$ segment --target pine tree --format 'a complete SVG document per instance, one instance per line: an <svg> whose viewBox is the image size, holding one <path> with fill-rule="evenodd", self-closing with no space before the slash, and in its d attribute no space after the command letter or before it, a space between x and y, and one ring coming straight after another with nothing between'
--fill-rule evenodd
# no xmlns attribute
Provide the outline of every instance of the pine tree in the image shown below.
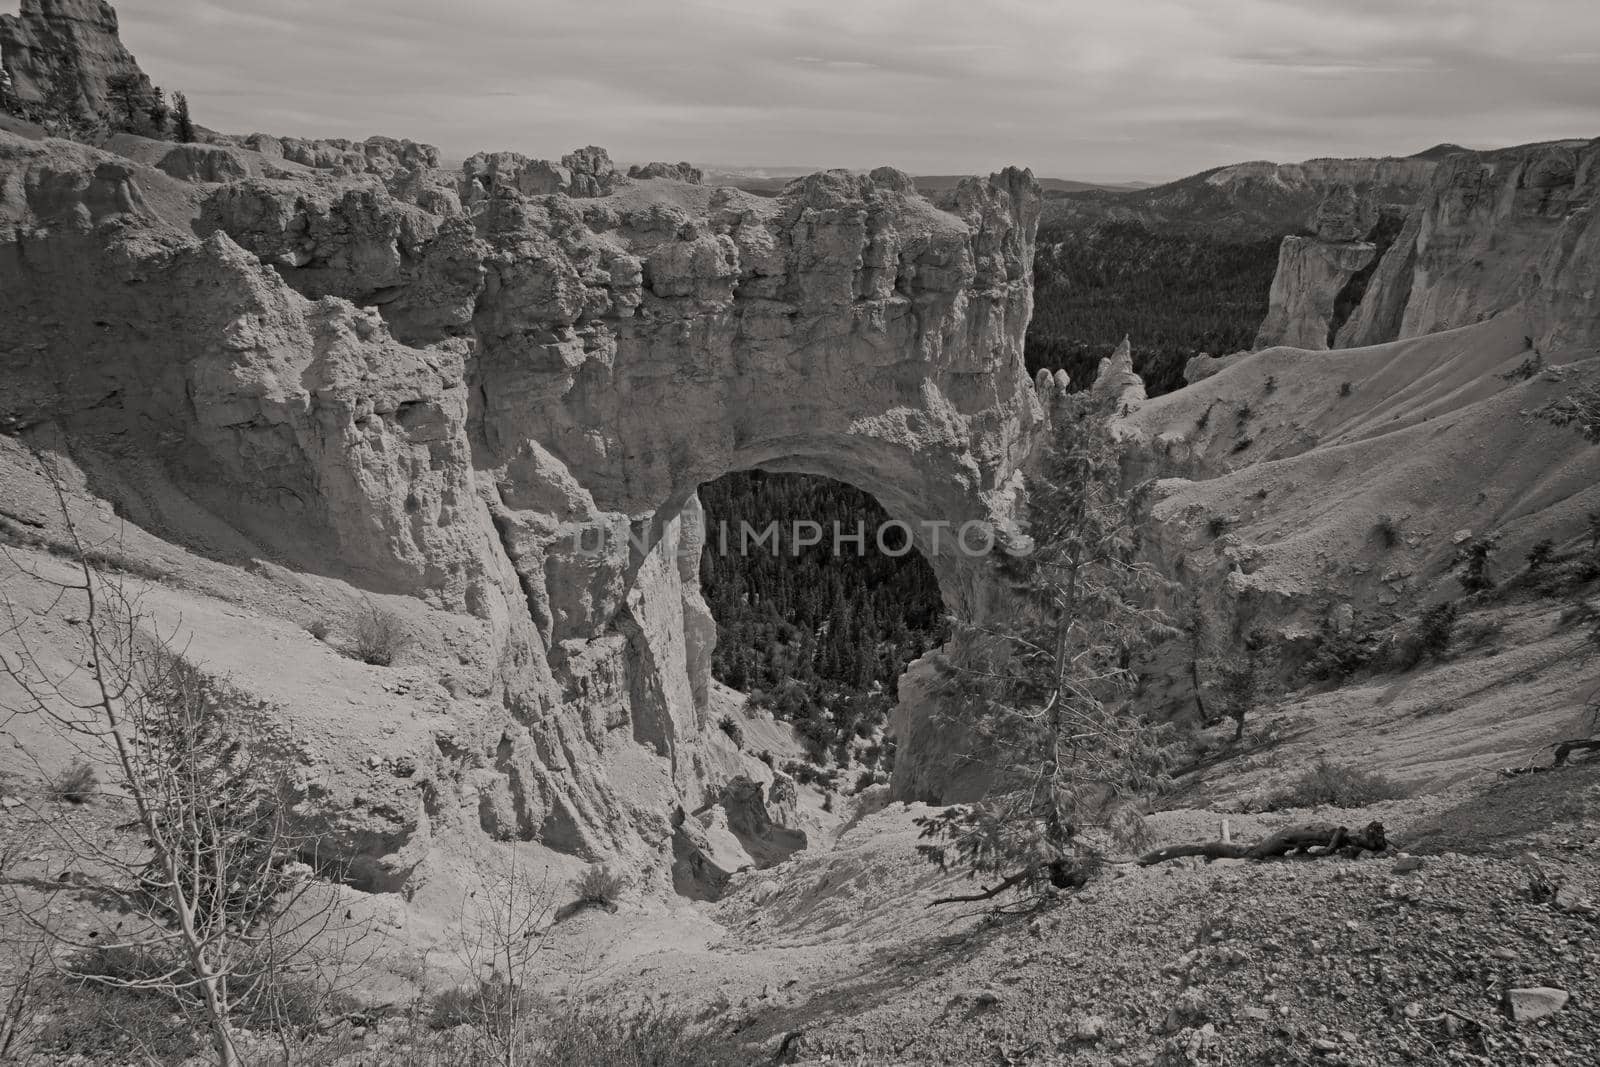
<svg viewBox="0 0 1600 1067"><path fill-rule="evenodd" d="M1211 658L1213 641L1210 622L1197 593L1190 598L1184 618L1183 628L1188 638L1189 649L1188 666L1198 720L1202 725L1208 721L1202 695L1201 664Z"/></svg>
<svg viewBox="0 0 1600 1067"><path fill-rule="evenodd" d="M111 76L106 83L106 97L114 112L112 117L120 129L133 130L137 119L145 110L149 103L149 95L144 86L144 77L136 72L123 72Z"/></svg>
<svg viewBox="0 0 1600 1067"><path fill-rule="evenodd" d="M922 819L922 856L943 868L1003 877L998 886L967 899L986 899L1015 886L1041 893L1047 885L1081 885L1105 838L1123 844L1135 842L1143 829L1132 798L1161 785L1160 730L1144 723L1126 705L1134 680L1132 657L1152 643L1177 635L1152 603L1155 572L1137 559L1139 519L1149 500L1145 487L1124 491L1118 447L1109 432L1112 405L1104 398L1082 393L1066 397L1054 416L1052 440L1038 476L1029 482L1028 519L1035 550L1017 564L1017 593L1024 601L1009 619L986 626L958 620L951 683L958 714L990 741L996 781L982 802Z"/></svg>
<svg viewBox="0 0 1600 1067"><path fill-rule="evenodd" d="M174 92L173 97L174 119L174 132L176 140L183 143L192 143L197 140L195 128L191 119L189 105L186 95L182 92Z"/></svg>
<svg viewBox="0 0 1600 1067"><path fill-rule="evenodd" d="M1260 689L1263 642L1257 638L1246 641L1243 654L1220 663L1217 673L1219 693L1226 713L1235 723L1234 742L1242 741L1247 717L1256 704Z"/></svg>
<svg viewBox="0 0 1600 1067"><path fill-rule="evenodd" d="M153 134L159 138L166 134L171 111L166 100L163 90L156 86L145 107L145 114L149 122Z"/></svg>

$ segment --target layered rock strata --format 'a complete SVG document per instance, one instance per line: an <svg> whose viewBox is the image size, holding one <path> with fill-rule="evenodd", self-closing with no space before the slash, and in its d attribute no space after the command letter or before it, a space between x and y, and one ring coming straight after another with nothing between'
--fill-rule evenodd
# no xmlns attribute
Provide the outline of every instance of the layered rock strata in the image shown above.
<svg viewBox="0 0 1600 1067"><path fill-rule="evenodd" d="M437 170L429 148L377 139L327 155L263 141L237 151L249 172L292 174L290 163L305 175L238 178L228 164L173 159L165 172L77 145L0 136L0 288L9 311L0 327L0 431L61 434L107 469L158 471L201 510L159 515L164 537L215 553L195 519L233 531L260 557L376 595L414 599L480 636L459 648L466 690L414 772L363 791L365 837L371 885L403 885L431 838L451 829L538 842L581 855L669 851L674 808L698 808L712 782L700 757L714 626L696 587L703 530L695 487L731 470L756 467L831 475L873 492L928 556L953 607L981 604L986 563L953 535L969 519L1008 537L1010 506L1043 415L1020 355L1031 306L1031 258L1040 194L1026 170L966 181L936 207L899 171L817 173L772 200L678 182L628 181L594 148L565 156L555 192L519 156L474 157L459 175ZM126 514L151 514L111 481L101 488ZM336 800L313 804L336 827Z"/></svg>

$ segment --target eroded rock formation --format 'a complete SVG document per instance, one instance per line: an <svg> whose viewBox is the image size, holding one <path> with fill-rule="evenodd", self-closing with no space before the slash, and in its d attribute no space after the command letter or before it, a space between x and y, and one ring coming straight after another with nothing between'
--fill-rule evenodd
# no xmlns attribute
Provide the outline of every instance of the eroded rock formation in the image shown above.
<svg viewBox="0 0 1600 1067"><path fill-rule="evenodd" d="M1377 221L1377 212L1370 198L1362 197L1351 185L1339 184L1324 198L1311 221L1313 236L1290 235L1283 240L1269 296L1269 309L1255 340L1256 349L1279 345L1314 350L1330 348L1337 298L1349 281L1376 259L1379 248L1367 238Z"/></svg>
<svg viewBox="0 0 1600 1067"><path fill-rule="evenodd" d="M1434 173L1428 189L1373 269L1357 304L1337 328L1331 347L1354 348L1465 326L1516 308L1527 317L1529 339L1546 352L1594 346L1600 338L1600 317L1594 297L1600 270L1600 141L1571 141L1448 156ZM1357 261L1356 245L1328 245L1292 237L1285 240L1269 313L1256 343L1325 349L1329 316Z"/></svg>
<svg viewBox="0 0 1600 1067"><path fill-rule="evenodd" d="M14 95L22 105L68 111L76 109L85 120L108 116L107 86L116 75L134 75L147 92L153 87L118 37L118 17L106 0L22 0L18 15L0 15L0 61L10 76Z"/></svg>
<svg viewBox="0 0 1600 1067"><path fill-rule="evenodd" d="M436 171L428 148L383 140L304 151L259 139L242 153L251 171L275 148L305 176L234 179L231 166L171 161L185 179L83 146L0 135L0 287L9 311L0 327L0 430L59 432L104 468L157 471L201 510L158 516L164 535L203 553L220 551L193 523L233 531L256 555L372 593L419 599L458 626L462 698L411 775L369 782L359 797L370 884L400 885L436 836L470 813L477 833L533 840L577 854L669 850L675 806L697 807L712 782L700 757L713 626L695 584L703 527L693 493L701 482L751 466L825 474L865 488L912 528L953 605L974 605L983 595L982 567L949 533L967 519L1007 529L1013 495L1043 414L1021 362L1040 194L1026 170L966 181L936 207L895 170L811 175L774 200L679 183L627 182L595 148L564 157L553 192L530 162L508 154L474 157L459 176ZM152 515L152 505L109 482L101 489L129 514ZM321 794L313 806L337 828L342 800Z"/></svg>
<svg viewBox="0 0 1600 1067"><path fill-rule="evenodd" d="M1404 234L1385 257L1367 297L1339 338L1340 347L1353 347L1467 325L1520 304L1526 307L1535 344L1545 350L1592 346L1600 339L1600 315L1594 297L1600 274L1600 140L1536 145L1480 155L1456 155L1441 165L1427 197L1419 205Z"/></svg>
<svg viewBox="0 0 1600 1067"><path fill-rule="evenodd" d="M703 180L703 171L686 162L672 163L652 162L641 166L635 165L630 167L628 174L629 178L644 179L663 178L695 184L701 184Z"/></svg>

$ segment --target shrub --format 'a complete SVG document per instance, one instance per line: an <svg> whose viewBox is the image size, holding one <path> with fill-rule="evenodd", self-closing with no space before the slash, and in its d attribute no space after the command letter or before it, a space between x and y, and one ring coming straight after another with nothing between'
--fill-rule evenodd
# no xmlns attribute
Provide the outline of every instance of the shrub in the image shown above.
<svg viewBox="0 0 1600 1067"><path fill-rule="evenodd" d="M654 1010L633 1014L581 1008L564 1012L557 1011L546 1022L541 1042L543 1054L539 1062L575 1067L737 1067L759 1061L759 1057L737 1043L733 1038L708 1030L703 1021ZM705 1020L719 1015L708 1010Z"/></svg>
<svg viewBox="0 0 1600 1067"><path fill-rule="evenodd" d="M359 616L355 632L354 657L366 663L379 666L391 666L400 653L411 643L411 638L406 629L404 621L398 614L368 604L366 610Z"/></svg>
<svg viewBox="0 0 1600 1067"><path fill-rule="evenodd" d="M151 981L170 971L170 960L143 946L129 945L98 946L81 951L71 958L68 968L68 981L76 986L86 987L98 983L110 983L132 985Z"/></svg>
<svg viewBox="0 0 1600 1067"><path fill-rule="evenodd" d="M1380 540L1386 548L1393 548L1400 543L1402 535L1400 521L1388 513L1381 513L1377 519L1374 529Z"/></svg>
<svg viewBox="0 0 1600 1067"><path fill-rule="evenodd" d="M764 749L759 754L758 759L769 767L775 768L775 760L773 755L770 750Z"/></svg>
<svg viewBox="0 0 1600 1067"><path fill-rule="evenodd" d="M1374 657L1375 643L1370 633L1359 632L1353 627L1341 632L1328 625L1324 625L1314 653L1302 670L1313 680L1341 683L1352 675L1368 666Z"/></svg>
<svg viewBox="0 0 1600 1067"><path fill-rule="evenodd" d="M1544 362L1541 355L1537 352L1524 358L1517 367L1500 375L1503 380L1518 380L1525 381L1532 378L1543 370Z"/></svg>
<svg viewBox="0 0 1600 1067"><path fill-rule="evenodd" d="M1458 555L1458 564L1464 566L1460 581L1463 588L1470 592L1483 592L1493 588L1495 584L1489 570L1491 557L1498 547L1498 537L1491 536L1472 539L1463 545Z"/></svg>
<svg viewBox="0 0 1600 1067"><path fill-rule="evenodd" d="M464 1025L475 1026L492 1026L499 1020L508 1020L526 1016L532 1007L533 997L525 990L501 980L484 979L474 985L470 984L447 989L436 996L428 1011L427 1024L433 1030L445 1030Z"/></svg>
<svg viewBox="0 0 1600 1067"><path fill-rule="evenodd" d="M1218 538L1227 531L1230 525L1230 521L1226 516L1214 515L1207 520L1207 532L1213 538Z"/></svg>
<svg viewBox="0 0 1600 1067"><path fill-rule="evenodd" d="M732 742L738 748L742 750L744 739L742 728L731 714L725 714L718 720L718 727Z"/></svg>
<svg viewBox="0 0 1600 1067"><path fill-rule="evenodd" d="M1455 634L1455 642L1470 648L1475 648L1494 640L1504 632L1505 626L1504 622L1498 619L1480 619L1465 623L1457 627Z"/></svg>
<svg viewBox="0 0 1600 1067"><path fill-rule="evenodd" d="M331 624L325 617L318 617L306 628L309 634L319 641L326 641L331 631Z"/></svg>
<svg viewBox="0 0 1600 1067"><path fill-rule="evenodd" d="M1236 420L1239 426L1243 426L1251 417L1253 413L1251 406L1247 403L1240 406L1236 412Z"/></svg>
<svg viewBox="0 0 1600 1067"><path fill-rule="evenodd" d="M1216 405L1214 401L1207 406L1197 420L1196 427L1197 430L1204 430L1209 424L1212 408Z"/></svg>
<svg viewBox="0 0 1600 1067"><path fill-rule="evenodd" d="M1600 444L1600 381L1587 384L1575 386L1567 396L1551 402L1539 410L1538 414L1557 425L1575 427L1589 443Z"/></svg>
<svg viewBox="0 0 1600 1067"><path fill-rule="evenodd" d="M92 766L83 760L75 760L64 770L52 778L48 784L48 794L51 799L76 804L84 804L95 795L99 784L96 772Z"/></svg>
<svg viewBox="0 0 1600 1067"><path fill-rule="evenodd" d="M1341 382L1339 393L1341 398L1348 397L1353 393L1353 383L1349 381Z"/></svg>
<svg viewBox="0 0 1600 1067"><path fill-rule="evenodd" d="M169 997L151 990L114 988L87 981L72 992L71 1010L52 1013L36 1035L35 1050L50 1053L49 1061L152 1063L187 1063L201 1051L202 1035L191 1026L180 1005Z"/></svg>
<svg viewBox="0 0 1600 1067"><path fill-rule="evenodd" d="M1528 570L1531 572L1540 570L1549 564L1553 557L1555 545L1553 539L1545 538L1534 544L1529 550L1526 557Z"/></svg>
<svg viewBox="0 0 1600 1067"><path fill-rule="evenodd" d="M1395 667L1401 670L1410 670L1421 662L1423 656L1431 656L1438 659L1450 650L1450 644L1456 632L1456 617L1460 613L1453 603L1442 603L1424 611L1412 631L1395 651Z"/></svg>
<svg viewBox="0 0 1600 1067"><path fill-rule="evenodd" d="M1269 394L1275 392L1277 385L1275 376L1269 375L1265 381L1264 386L1264 392Z"/></svg>
<svg viewBox="0 0 1600 1067"><path fill-rule="evenodd" d="M1247 435L1237 440L1232 449L1233 453L1239 453L1249 448L1253 443L1253 437Z"/></svg>
<svg viewBox="0 0 1600 1067"><path fill-rule="evenodd" d="M1319 757L1316 763L1305 771L1293 784L1273 794L1268 800L1268 810L1292 807L1310 807L1325 805L1343 808L1360 808L1381 800L1398 798L1405 795L1404 789L1385 776L1350 765L1330 763L1326 757Z"/></svg>
<svg viewBox="0 0 1600 1067"><path fill-rule="evenodd" d="M1414 634L1418 658L1424 655L1440 658L1448 651L1453 638L1458 616L1458 607L1453 603L1441 603L1427 610L1420 619Z"/></svg>
<svg viewBox="0 0 1600 1067"><path fill-rule="evenodd" d="M603 865L590 868L572 884L579 905L599 907L614 911L626 886L624 879Z"/></svg>

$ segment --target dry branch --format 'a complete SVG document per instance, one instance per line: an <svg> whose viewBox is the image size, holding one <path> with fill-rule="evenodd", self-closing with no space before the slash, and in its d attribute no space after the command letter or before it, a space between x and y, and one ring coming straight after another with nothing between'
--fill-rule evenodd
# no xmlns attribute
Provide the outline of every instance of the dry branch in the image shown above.
<svg viewBox="0 0 1600 1067"><path fill-rule="evenodd" d="M1294 854L1315 856L1356 855L1363 851L1381 852L1388 848L1383 825L1376 821L1359 831L1329 823L1311 823L1285 828L1252 845L1222 841L1203 842L1168 846L1147 853L1136 860L1140 866L1147 866L1186 856L1200 856L1209 861L1217 859L1241 859L1260 860Z"/></svg>

